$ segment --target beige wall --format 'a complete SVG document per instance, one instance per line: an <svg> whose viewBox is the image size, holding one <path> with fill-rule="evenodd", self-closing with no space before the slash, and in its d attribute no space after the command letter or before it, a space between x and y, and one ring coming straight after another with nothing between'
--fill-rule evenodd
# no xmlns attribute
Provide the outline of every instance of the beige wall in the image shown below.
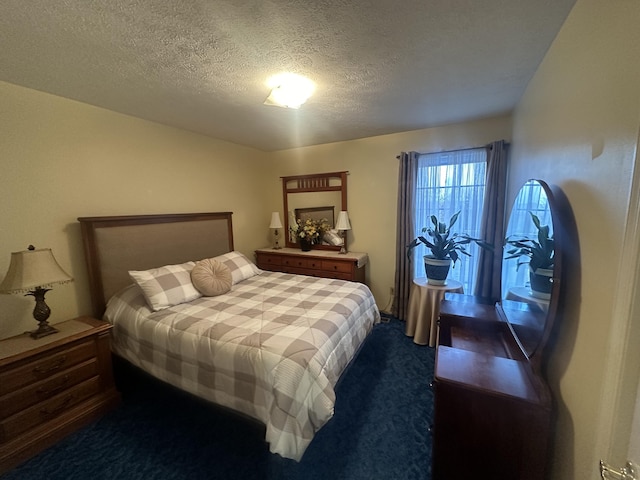
<svg viewBox="0 0 640 480"><path fill-rule="evenodd" d="M610 336L621 302L629 302L619 294L633 279L633 259L622 257L640 120L640 5L637 0L579 0L574 8L535 75L514 114L513 145L509 186L510 198L527 178L539 178L560 186L569 198L576 219L580 244L581 272L570 272L571 294L569 309L559 330L560 337L552 356L549 373L559 410L553 466L553 479L597 479L597 460L609 456L607 435L598 426L599 419L614 407L607 398L607 362L620 353L613 350ZM631 261L631 269L624 265Z"/></svg>
<svg viewBox="0 0 640 480"><path fill-rule="evenodd" d="M509 141L511 137L511 117L507 115L499 117L461 124L414 131L276 152L270 154L270 164L274 171L270 192L272 203L278 202L282 214L282 190L277 177L281 176L339 171L348 171L348 210L353 229L348 232L349 250L367 252L370 257L367 273L368 283L381 310L387 306L394 281L395 269L396 218L397 198L398 164L396 157L401 151L433 152L461 148L482 146L495 140L505 139Z"/></svg>
<svg viewBox="0 0 640 480"><path fill-rule="evenodd" d="M75 279L74 284L55 287L46 297L52 311L51 324L90 311L87 280L77 216L85 216L204 211L233 211L235 248L250 256L254 249L270 244L268 225L271 211L282 210L281 175L349 170L349 211L353 228L349 233L350 250L369 252L368 281L381 309L387 305L394 276L397 164L396 155L405 150L428 152L483 145L493 140L510 139L511 119L510 115L462 124L278 152L269 154L134 118L59 97L0 82L0 96L5 114L0 117L1 172L0 191L0 272L7 272L11 251L23 250L30 244L51 248L59 262ZM31 315L33 299L15 295L0 295L0 339L20 333L36 325Z"/></svg>
<svg viewBox="0 0 640 480"><path fill-rule="evenodd" d="M0 82L0 153L0 277L7 271L11 251L24 250L29 244L51 248L60 264L75 278L75 283L55 287L46 297L52 310L51 323L91 312L79 227L76 218L80 216L221 211L233 211L235 248L248 255L268 242L269 213L274 206L264 202L266 188L262 181L266 173L265 153L163 126L58 97ZM34 303L32 298L19 295L0 295L0 339L37 326L31 315Z"/></svg>

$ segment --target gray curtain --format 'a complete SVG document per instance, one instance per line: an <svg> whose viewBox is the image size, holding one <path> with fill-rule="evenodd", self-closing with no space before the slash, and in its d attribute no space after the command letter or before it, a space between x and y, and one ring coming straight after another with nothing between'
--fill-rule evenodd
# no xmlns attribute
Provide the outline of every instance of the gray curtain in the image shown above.
<svg viewBox="0 0 640 480"><path fill-rule="evenodd" d="M501 298L501 273L503 244L505 229L505 204L507 173L508 144L503 140L487 145L487 178L483 208L481 231L481 238L495 246L494 252L480 248L479 265L474 294L497 301Z"/></svg>
<svg viewBox="0 0 640 480"><path fill-rule="evenodd" d="M418 152L402 152L399 157L399 171L397 213L396 256L396 267L394 285L394 293L391 313L399 319L405 320L408 307L410 288L412 283L413 267L412 260L407 257L406 247L414 238L414 218L416 185L418 158Z"/></svg>

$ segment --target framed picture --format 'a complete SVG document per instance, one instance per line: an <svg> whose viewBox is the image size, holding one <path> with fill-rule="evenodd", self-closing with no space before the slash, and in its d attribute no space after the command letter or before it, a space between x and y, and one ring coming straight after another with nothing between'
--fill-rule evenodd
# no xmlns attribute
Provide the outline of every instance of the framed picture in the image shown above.
<svg viewBox="0 0 640 480"><path fill-rule="evenodd" d="M335 206L326 206L322 207L296 208L295 211L295 215L296 219L300 219L305 220L309 218L313 220L318 221L325 219L329 224L333 228L335 224L334 212Z"/></svg>

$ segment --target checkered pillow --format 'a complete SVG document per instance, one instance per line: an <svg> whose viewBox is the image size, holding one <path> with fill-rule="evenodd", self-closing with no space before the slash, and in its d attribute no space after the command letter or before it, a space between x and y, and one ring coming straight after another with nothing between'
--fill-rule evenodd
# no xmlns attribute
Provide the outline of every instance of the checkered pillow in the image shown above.
<svg viewBox="0 0 640 480"><path fill-rule="evenodd" d="M175 305L191 301L202 296L200 292L193 286L190 275L191 271L195 265L194 261L178 265L169 265L144 271L130 271L128 272L133 281L140 287L149 306L152 310L157 311Z"/></svg>
<svg viewBox="0 0 640 480"><path fill-rule="evenodd" d="M252 277L261 273L261 270L244 255L241 252L233 251L213 258L213 260L217 260L225 265L230 269L232 277L232 284L234 285L244 280Z"/></svg>

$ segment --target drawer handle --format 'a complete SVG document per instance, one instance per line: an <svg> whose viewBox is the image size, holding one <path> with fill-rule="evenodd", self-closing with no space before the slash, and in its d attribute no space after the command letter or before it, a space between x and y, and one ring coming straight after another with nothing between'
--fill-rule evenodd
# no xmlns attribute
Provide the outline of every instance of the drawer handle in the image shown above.
<svg viewBox="0 0 640 480"><path fill-rule="evenodd" d="M43 416L48 417L56 416L57 415L66 409L72 400L74 395L69 394L61 404L54 408L50 410L45 408L40 411Z"/></svg>
<svg viewBox="0 0 640 480"><path fill-rule="evenodd" d="M66 355L64 355L50 365L46 367L40 366L35 367L33 371L38 374L46 374L55 371L59 369L63 366L66 361Z"/></svg>
<svg viewBox="0 0 640 480"><path fill-rule="evenodd" d="M37 393L42 396L49 396L60 391L65 389L68 382L70 378L69 375L65 375L62 379L60 383L56 386L52 388L47 390L47 389L41 387L37 389Z"/></svg>

